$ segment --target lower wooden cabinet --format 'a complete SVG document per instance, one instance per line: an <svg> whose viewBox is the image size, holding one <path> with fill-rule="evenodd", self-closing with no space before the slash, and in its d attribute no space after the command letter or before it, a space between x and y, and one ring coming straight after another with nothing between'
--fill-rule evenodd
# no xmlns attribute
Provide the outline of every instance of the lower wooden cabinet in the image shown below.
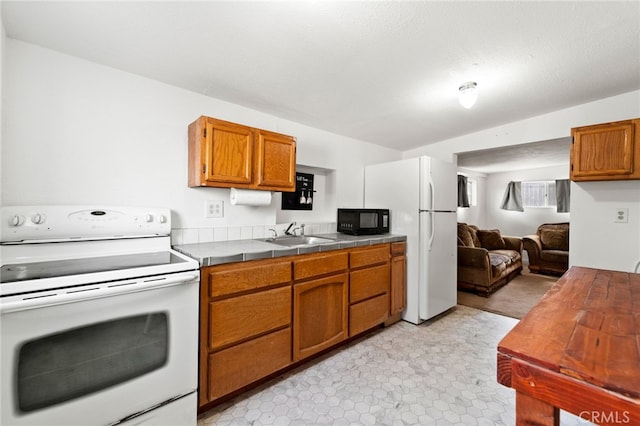
<svg viewBox="0 0 640 426"><path fill-rule="evenodd" d="M209 336L210 350L215 350L268 332L291 324L291 286L276 288L238 296L218 301L211 302L209 306L210 318Z"/></svg>
<svg viewBox="0 0 640 426"><path fill-rule="evenodd" d="M383 323L394 313L402 312L406 304L404 243L387 243L370 246L270 259L225 264L203 268L201 273L199 406L202 411L236 391L303 360Z"/></svg>
<svg viewBox="0 0 640 426"><path fill-rule="evenodd" d="M199 407L203 407L213 401L286 367L292 363L291 346L292 337L291 330L292 264L290 259L270 259L250 262L226 264L203 268L201 272ZM256 362L257 353L261 361Z"/></svg>
<svg viewBox="0 0 640 426"><path fill-rule="evenodd" d="M383 294L367 300L350 306L349 311L349 335L354 336L384 322L389 316L389 296L387 292Z"/></svg>
<svg viewBox="0 0 640 426"><path fill-rule="evenodd" d="M291 364L291 327L287 328L253 339L241 344L211 354L208 358L208 401L213 401L260 379Z"/></svg>
<svg viewBox="0 0 640 426"><path fill-rule="evenodd" d="M348 338L347 324L348 306L348 275L344 273L337 275L297 284L293 288L293 310L294 314L293 325L293 355L294 361L299 361L334 345Z"/></svg>
<svg viewBox="0 0 640 426"><path fill-rule="evenodd" d="M391 266L390 291L390 316L400 314L405 310L406 306L406 242L398 242L396 243L391 243Z"/></svg>
<svg viewBox="0 0 640 426"><path fill-rule="evenodd" d="M354 336L359 333L382 323L389 317L389 294L390 268L387 254L387 259L384 264L353 271L350 275L350 297L349 320L349 335Z"/></svg>

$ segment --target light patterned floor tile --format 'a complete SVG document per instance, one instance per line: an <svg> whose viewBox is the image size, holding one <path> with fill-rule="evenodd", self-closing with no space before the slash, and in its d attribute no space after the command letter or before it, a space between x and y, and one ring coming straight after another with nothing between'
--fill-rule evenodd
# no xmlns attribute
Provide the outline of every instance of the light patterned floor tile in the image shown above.
<svg viewBox="0 0 640 426"><path fill-rule="evenodd" d="M237 426L252 425L390 425L513 425L515 421L514 407L515 397L514 391L496 383L496 346L500 339L518 322L514 319L462 306L458 307L449 314L418 326L403 322L373 333L349 346L336 350L235 399L212 409L199 417L198 426L221 425ZM561 418L562 425L579 426L591 424L563 411Z"/></svg>

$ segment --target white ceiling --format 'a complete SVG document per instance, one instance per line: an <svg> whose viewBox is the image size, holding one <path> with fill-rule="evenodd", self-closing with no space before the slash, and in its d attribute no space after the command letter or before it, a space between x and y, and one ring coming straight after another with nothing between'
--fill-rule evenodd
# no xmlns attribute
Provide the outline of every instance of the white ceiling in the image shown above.
<svg viewBox="0 0 640 426"><path fill-rule="evenodd" d="M586 102L640 89L640 2L429 2L265 1L260 2L180 1L137 2L42 1L2 1L2 16L7 36L45 47L318 128L401 150L405 150ZM457 87L470 79L478 83L479 99L475 107L467 111L457 103Z"/></svg>
<svg viewBox="0 0 640 426"><path fill-rule="evenodd" d="M457 157L458 166L465 169L487 174L554 166L566 166L568 171L570 160L571 137L567 137L550 140L516 145L508 147L497 148L461 153Z"/></svg>

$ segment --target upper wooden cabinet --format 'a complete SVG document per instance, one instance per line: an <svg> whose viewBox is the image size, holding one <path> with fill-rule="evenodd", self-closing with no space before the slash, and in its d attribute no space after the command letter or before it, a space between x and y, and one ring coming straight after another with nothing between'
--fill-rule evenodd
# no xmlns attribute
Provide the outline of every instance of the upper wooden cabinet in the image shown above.
<svg viewBox="0 0 640 426"><path fill-rule="evenodd" d="M210 186L215 187L231 187L249 189L257 189L290 192L295 191L296 141L294 137L203 116L189 125L188 134L189 146L188 183L190 187Z"/></svg>
<svg viewBox="0 0 640 426"><path fill-rule="evenodd" d="M570 179L575 181L629 180L640 179L640 119L632 119L623 121L580 127L572 129L573 142L571 149L571 160Z"/></svg>

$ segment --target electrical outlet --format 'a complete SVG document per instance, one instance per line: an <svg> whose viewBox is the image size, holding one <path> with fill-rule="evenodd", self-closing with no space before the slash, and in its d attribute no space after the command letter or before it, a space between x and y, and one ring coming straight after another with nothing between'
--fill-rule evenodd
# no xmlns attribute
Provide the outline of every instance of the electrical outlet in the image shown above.
<svg viewBox="0 0 640 426"><path fill-rule="evenodd" d="M616 208L615 211L615 217L614 222L619 223L628 223L628 208Z"/></svg>
<svg viewBox="0 0 640 426"><path fill-rule="evenodd" d="M205 200L205 218L221 218L224 216L223 207L223 200Z"/></svg>

